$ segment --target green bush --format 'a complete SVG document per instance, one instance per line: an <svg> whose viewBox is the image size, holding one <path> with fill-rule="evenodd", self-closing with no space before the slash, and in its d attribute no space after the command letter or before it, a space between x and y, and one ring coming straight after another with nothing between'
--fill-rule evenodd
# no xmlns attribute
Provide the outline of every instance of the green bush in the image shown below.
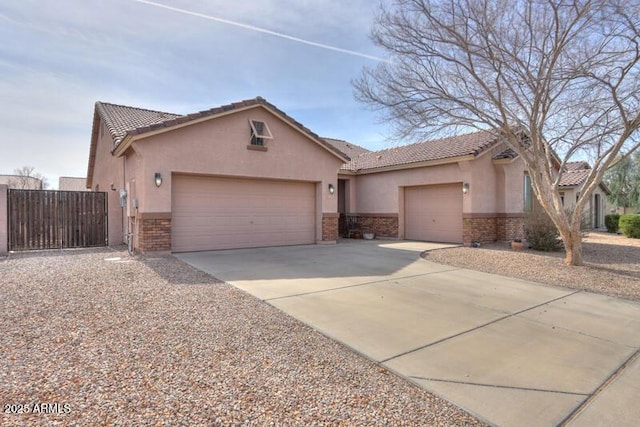
<svg viewBox="0 0 640 427"><path fill-rule="evenodd" d="M533 249L547 252L559 250L562 246L562 242L557 228L548 215L541 209L534 209L525 216L525 232L526 240Z"/></svg>
<svg viewBox="0 0 640 427"><path fill-rule="evenodd" d="M612 214L605 215L605 224L606 228L609 233L615 233L618 231L619 227L620 214L614 213Z"/></svg>
<svg viewBox="0 0 640 427"><path fill-rule="evenodd" d="M628 237L633 238L640 238L640 214L629 214L620 216L619 227L623 234Z"/></svg>

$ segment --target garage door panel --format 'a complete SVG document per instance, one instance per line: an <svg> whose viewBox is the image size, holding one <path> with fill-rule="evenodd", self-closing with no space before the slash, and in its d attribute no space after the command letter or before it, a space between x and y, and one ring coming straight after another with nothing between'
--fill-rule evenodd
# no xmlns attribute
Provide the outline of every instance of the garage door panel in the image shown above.
<svg viewBox="0 0 640 427"><path fill-rule="evenodd" d="M415 187L406 187L405 192L405 235L407 239L440 242L462 243L462 193L460 184L446 184Z"/></svg>
<svg viewBox="0 0 640 427"><path fill-rule="evenodd" d="M174 176L172 192L172 244L174 252L252 247L290 245L315 243L315 184L311 183L185 176Z"/></svg>

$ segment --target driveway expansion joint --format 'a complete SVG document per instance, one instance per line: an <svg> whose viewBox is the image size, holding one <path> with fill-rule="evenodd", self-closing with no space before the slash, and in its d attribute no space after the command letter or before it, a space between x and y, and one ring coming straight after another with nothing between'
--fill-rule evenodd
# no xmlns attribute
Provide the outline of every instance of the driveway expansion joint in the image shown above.
<svg viewBox="0 0 640 427"><path fill-rule="evenodd" d="M576 418L597 398L599 394L605 390L611 384L617 380L629 366L639 358L640 358L640 348L639 348L634 352L613 372L591 393L587 399L586 399L579 405L560 422L557 426L565 426L572 422Z"/></svg>
<svg viewBox="0 0 640 427"><path fill-rule="evenodd" d="M506 319L514 317L526 312L551 303L571 296L581 292L581 289L552 299L533 306L498 318L483 324L444 338L435 341L427 344L404 352L380 361L381 364L404 356L439 344L469 333L470 333Z"/></svg>
<svg viewBox="0 0 640 427"><path fill-rule="evenodd" d="M267 302L277 300L297 297L310 295L329 292L339 290L352 288L388 282L396 282L399 280L409 279L419 277L428 276L432 275L460 270L460 268L451 268L453 269L439 271L406 276L399 277L390 279L384 279L360 283L342 286L340 286L333 288L307 292L264 299L263 301Z"/></svg>
<svg viewBox="0 0 640 427"><path fill-rule="evenodd" d="M583 393L559 390L540 389L536 388L513 386L492 384L469 382L467 381L451 380L432 378L428 378L416 376L410 376L410 378L418 380L437 382L449 383L454 384L469 385L483 387L487 387L503 389L508 389L528 391L548 393L562 394L580 396L591 396L587 393Z"/></svg>

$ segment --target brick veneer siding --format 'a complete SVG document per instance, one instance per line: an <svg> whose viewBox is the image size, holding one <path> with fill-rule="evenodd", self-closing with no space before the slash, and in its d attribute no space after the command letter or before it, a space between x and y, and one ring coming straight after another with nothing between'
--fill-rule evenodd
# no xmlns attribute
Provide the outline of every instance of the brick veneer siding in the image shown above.
<svg viewBox="0 0 640 427"><path fill-rule="evenodd" d="M489 242L497 240L497 234L496 217L463 217L463 242L465 245L469 245L473 242Z"/></svg>
<svg viewBox="0 0 640 427"><path fill-rule="evenodd" d="M471 214L465 214L463 218L463 244L469 245L473 242L490 242L500 240L512 240L516 238L524 239L524 217L516 214L481 214L477 215Z"/></svg>
<svg viewBox="0 0 640 427"><path fill-rule="evenodd" d="M357 220L363 232L373 232L378 237L383 237L398 238L398 214L383 214L379 215L373 214L360 214L357 216Z"/></svg>
<svg viewBox="0 0 640 427"><path fill-rule="evenodd" d="M498 230L497 237L498 240L503 240L524 239L525 235L524 230L524 216L509 216L507 217L497 217L497 226Z"/></svg>
<svg viewBox="0 0 640 427"><path fill-rule="evenodd" d="M163 251L171 251L171 218L143 218L138 220L138 250L143 253Z"/></svg>
<svg viewBox="0 0 640 427"><path fill-rule="evenodd" d="M322 222L322 241L335 241L338 239L339 219L339 214L327 213L323 213Z"/></svg>

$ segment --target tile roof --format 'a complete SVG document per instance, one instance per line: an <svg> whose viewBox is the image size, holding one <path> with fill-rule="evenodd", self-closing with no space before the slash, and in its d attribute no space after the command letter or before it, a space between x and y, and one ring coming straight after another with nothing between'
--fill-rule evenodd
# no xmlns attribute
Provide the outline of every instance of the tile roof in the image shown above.
<svg viewBox="0 0 640 427"><path fill-rule="evenodd" d="M565 163L565 169L566 171L585 170L591 169L590 165L585 161L576 161L574 162L569 162Z"/></svg>
<svg viewBox="0 0 640 427"><path fill-rule="evenodd" d="M260 105L267 107L297 128L308 135L340 157L350 159L340 148L330 144L306 127L260 96L256 98L228 104L194 113L183 115L100 102L96 102L96 110L106 125L116 146L128 135L139 135L164 128L168 128L202 118L211 117L238 109Z"/></svg>
<svg viewBox="0 0 640 427"><path fill-rule="evenodd" d="M178 118L183 116L176 114L114 104L100 102L96 102L95 106L97 111L108 130L114 142L114 145L118 145L127 134L137 129L153 125L157 125L169 120Z"/></svg>
<svg viewBox="0 0 640 427"><path fill-rule="evenodd" d="M433 140L371 152L372 151L361 152L352 157L352 161L344 165L343 169L353 171L366 170L417 163L428 161L439 160L470 155L476 156L498 142L494 134L488 131L477 131L472 133Z"/></svg>
<svg viewBox="0 0 640 427"><path fill-rule="evenodd" d="M591 171L589 167L589 169L566 170L563 174L558 185L561 187L578 186L583 184Z"/></svg>
<svg viewBox="0 0 640 427"><path fill-rule="evenodd" d="M306 127L258 95L256 98L228 104L194 113L184 115L101 102L99 101L95 103L94 115L87 178L87 185L92 186L95 157L99 126L100 121L104 122L112 138L115 151L125 138L129 136L142 135L149 132L175 126L199 119L209 117L213 118L218 115L256 106L263 106L292 126L302 132L342 160L349 161L350 157L338 147L329 143Z"/></svg>
<svg viewBox="0 0 640 427"><path fill-rule="evenodd" d="M504 159L515 159L518 155L512 148L508 148L494 156L493 159L497 160Z"/></svg>
<svg viewBox="0 0 640 427"><path fill-rule="evenodd" d="M371 153L371 151L365 148L360 146L343 140L325 137L324 140L332 145L342 152L349 156L351 160L347 163L343 164L341 168L343 170L355 170L355 165L359 157L367 153Z"/></svg>

